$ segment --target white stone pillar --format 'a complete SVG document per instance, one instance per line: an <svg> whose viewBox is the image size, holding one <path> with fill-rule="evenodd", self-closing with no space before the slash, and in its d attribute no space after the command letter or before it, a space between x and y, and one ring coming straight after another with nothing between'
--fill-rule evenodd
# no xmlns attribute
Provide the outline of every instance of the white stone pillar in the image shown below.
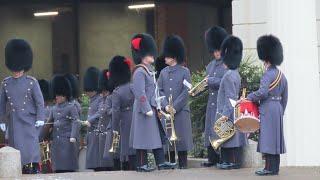
<svg viewBox="0 0 320 180"><path fill-rule="evenodd" d="M284 48L284 62L281 68L287 77L289 85L289 99L284 122L287 151L287 165L292 166L316 166L320 165L320 155L319 151L320 145L319 137L320 117L320 105L319 107L320 97L319 71L318 60L316 22L316 7L315 0L266 0L268 3L268 26L270 33L274 34L280 38Z"/></svg>
<svg viewBox="0 0 320 180"><path fill-rule="evenodd" d="M318 22L318 31L320 36L320 13L316 16L316 4L315 0L233 0L232 4L233 28L233 33L241 38L244 44L244 50L255 51L256 41L259 36L266 34L273 34L279 37L283 45L284 51L284 62L281 67L287 77L289 85L289 99L284 121L285 135L287 150L287 154L282 157L282 165L295 166L320 166L320 153L318 153L320 146L319 135L318 130L320 126L320 93L318 51L316 19ZM318 9L320 9L320 3L318 3Z"/></svg>

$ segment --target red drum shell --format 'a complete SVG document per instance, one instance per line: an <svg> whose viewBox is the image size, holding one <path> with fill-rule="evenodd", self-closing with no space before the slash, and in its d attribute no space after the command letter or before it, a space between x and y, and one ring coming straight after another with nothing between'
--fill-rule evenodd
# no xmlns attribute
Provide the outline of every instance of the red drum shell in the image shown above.
<svg viewBox="0 0 320 180"><path fill-rule="evenodd" d="M254 103L250 101L244 101L246 102L241 102L235 106L235 119L234 123L238 130L244 133L251 133L256 131L260 128L259 111L258 106Z"/></svg>

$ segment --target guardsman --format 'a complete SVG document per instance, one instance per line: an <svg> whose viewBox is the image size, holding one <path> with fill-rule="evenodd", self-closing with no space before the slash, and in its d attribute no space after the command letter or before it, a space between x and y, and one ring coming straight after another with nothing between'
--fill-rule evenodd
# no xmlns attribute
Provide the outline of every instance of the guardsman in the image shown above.
<svg viewBox="0 0 320 180"><path fill-rule="evenodd" d="M88 108L87 121L85 121L85 125L88 126L87 138L86 168L88 169L99 170L100 166L99 159L99 146L97 146L99 143L99 120L101 116L96 116L96 114L99 110L99 107L102 102L103 104L103 98L101 94L100 93L99 84L99 80L100 70L95 67L89 67L86 72L84 76L84 82L83 82L85 94L86 93L90 99L89 107Z"/></svg>
<svg viewBox="0 0 320 180"><path fill-rule="evenodd" d="M113 87L112 87L108 77L109 71L106 69L100 72L98 81L98 85L99 89L101 92L102 100L99 105L98 109L94 114L90 115L85 123L86 124L91 123L89 122L98 118L98 123L96 131L98 134L98 142L94 145L98 147L97 162L96 168L93 169L96 171L107 171L112 170L113 165L113 161L112 157L108 157L104 158L105 148L107 133L111 133L108 130L108 126L111 121L110 111L112 110L107 107L108 100L110 97L113 90Z"/></svg>
<svg viewBox="0 0 320 180"><path fill-rule="evenodd" d="M280 155L286 152L283 129L283 116L286 108L288 97L288 84L285 75L277 68L283 61L283 51L281 43L279 39L272 35L266 35L259 38L257 42L257 49L259 58L263 61L266 70L260 81L260 89L248 95L247 99L256 102L260 102L260 130L258 146L258 152L263 153L265 157L265 168L261 170L256 171L256 174L261 176L270 175L276 175L279 173Z"/></svg>
<svg viewBox="0 0 320 180"><path fill-rule="evenodd" d="M204 142L207 149L208 157L208 161L202 163L202 166L207 167L215 166L220 160L219 154L215 152L210 143L210 139L216 139L218 138L216 134L213 129L213 127L215 120L217 104L217 98L221 80L226 71L226 70L221 59L221 53L220 48L223 41L229 34L223 28L215 26L207 30L205 34L205 39L208 50L212 59L212 61L208 64L206 68L207 82L208 86L209 94L206 111L205 128L205 138Z"/></svg>
<svg viewBox="0 0 320 180"><path fill-rule="evenodd" d="M79 139L80 123L79 114L76 105L71 101L72 93L71 85L67 78L62 75L57 75L52 78L53 90L53 94L56 101L56 105L52 108L52 112L49 119L49 123L52 122L53 124L53 132L52 134L53 138L51 148L52 152L51 155L53 167L54 172L58 173L71 172L75 172L78 168L79 144Z"/></svg>
<svg viewBox="0 0 320 180"><path fill-rule="evenodd" d="M179 168L183 169L187 168L187 157L188 151L193 148L192 129L190 114L190 109L188 103L189 94L188 93L188 89L191 85L191 77L190 72L188 68L182 66L181 64L185 62L185 50L183 40L179 36L175 35L169 35L165 40L162 51L162 55L165 59L165 62L168 66L162 70L158 79L158 84L161 96L165 96L165 99L163 101L163 106L167 112L174 111L174 130L178 139L174 142L169 143L170 158L171 162L175 163L175 153L177 152L178 158ZM167 135L169 139L172 135L173 129L167 129ZM168 101L171 95L172 99L172 104L170 105Z"/></svg>
<svg viewBox="0 0 320 180"><path fill-rule="evenodd" d="M44 79L39 79L41 80L38 80L39 85L42 93L43 94L44 102L45 110L44 108L45 116L45 121L46 123L49 119L51 111L53 104L51 92L51 87L49 81L48 81ZM39 143L40 142L47 140L50 140L50 128L53 126L49 125L45 125L40 131L39 139Z"/></svg>
<svg viewBox="0 0 320 180"><path fill-rule="evenodd" d="M239 93L241 84L241 79L240 75L238 71L242 57L242 52L243 48L241 40L237 37L233 36L228 36L223 42L221 48L222 54L222 59L223 63L227 70L221 80L220 87L218 92L217 105L217 110L216 119L221 118L225 120L234 121L234 108L231 103L232 100L237 101L239 97ZM235 135L230 139L221 145L221 163L217 163L217 167L221 169L236 169L240 168L241 156L241 148L247 144L247 140L245 134L236 131Z"/></svg>
<svg viewBox="0 0 320 180"><path fill-rule="evenodd" d="M132 91L131 76L131 68L133 63L131 59L126 58L122 56L114 56L109 65L110 75L110 80L115 88L112 95L112 126L114 131L118 131L120 134L120 159L122 163L122 170L136 170L136 154L135 150L131 147L129 147L129 141L130 133L132 118L132 114L134 98Z"/></svg>
<svg viewBox="0 0 320 180"><path fill-rule="evenodd" d="M163 136L161 123L157 116L155 93L156 85L152 64L157 53L157 49L153 37L147 34L136 34L131 41L131 48L134 61L137 65L133 75L133 92L135 99L134 98L132 125L130 133L130 145L137 151L137 171L146 172L154 171L154 168L148 166L147 157L147 151L152 150L155 157L156 164L160 170L163 169L170 169L174 168L175 164L165 162L165 158L163 146Z"/></svg>
<svg viewBox="0 0 320 180"><path fill-rule="evenodd" d="M72 91L72 93L71 102L75 103L78 110L80 117L81 115L81 106L78 100L80 94L79 81L77 77L74 74L68 73L66 74L65 75L65 76L69 81L71 85Z"/></svg>
<svg viewBox="0 0 320 180"><path fill-rule="evenodd" d="M29 43L21 39L13 39L8 42L5 49L5 63L8 69L12 72L12 76L5 78L2 82L0 92L0 123L3 129L4 117L7 111L11 112L8 124L9 146L19 150L21 154L21 161L23 168L23 173L27 174L38 173L38 164L41 160L40 156L39 137L39 127L44 125L45 116L44 111L44 100L37 80L30 76L24 74L31 69L33 60L33 54Z"/></svg>

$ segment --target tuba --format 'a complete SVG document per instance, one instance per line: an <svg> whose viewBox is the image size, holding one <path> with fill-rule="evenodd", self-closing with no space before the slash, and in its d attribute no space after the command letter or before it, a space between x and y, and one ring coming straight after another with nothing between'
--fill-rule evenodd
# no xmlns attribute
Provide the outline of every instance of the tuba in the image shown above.
<svg viewBox="0 0 320 180"><path fill-rule="evenodd" d="M211 137L209 137L210 143L214 150L217 151L220 147L223 144L230 139L235 135L236 131L235 127L232 121L230 121L223 116L216 121L213 128L216 133L220 139L218 139L212 140Z"/></svg>
<svg viewBox="0 0 320 180"><path fill-rule="evenodd" d="M113 131L113 134L111 148L109 150L110 153L116 153L118 148L119 148L120 139L120 135L118 131Z"/></svg>
<svg viewBox="0 0 320 180"><path fill-rule="evenodd" d="M189 95L193 97L196 96L201 93L207 90L207 87L208 85L205 77L204 79L197 84L191 89L189 91Z"/></svg>

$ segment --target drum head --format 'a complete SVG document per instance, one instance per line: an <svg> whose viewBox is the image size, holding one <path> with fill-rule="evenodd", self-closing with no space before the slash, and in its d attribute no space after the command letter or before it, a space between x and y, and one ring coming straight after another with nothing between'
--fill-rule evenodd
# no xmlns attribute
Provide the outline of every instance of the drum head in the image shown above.
<svg viewBox="0 0 320 180"><path fill-rule="evenodd" d="M260 128L260 123L259 119L254 118L256 117L250 116L242 116L235 121L235 125L238 130L243 133L252 133L256 131Z"/></svg>

